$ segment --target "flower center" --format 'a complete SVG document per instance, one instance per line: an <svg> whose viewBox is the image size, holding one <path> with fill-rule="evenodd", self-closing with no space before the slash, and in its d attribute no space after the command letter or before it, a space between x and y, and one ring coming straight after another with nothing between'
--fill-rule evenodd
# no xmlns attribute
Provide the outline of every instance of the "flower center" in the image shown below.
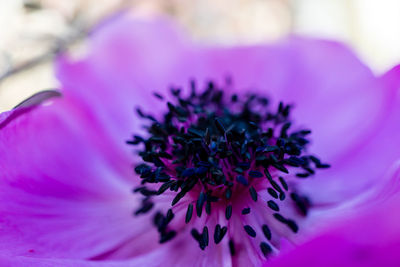
<svg viewBox="0 0 400 267"><path fill-rule="evenodd" d="M135 171L140 176L142 185L133 190L143 195L142 205L135 211L135 215L147 213L158 203L156 199L168 200L170 206L155 212L153 221L160 235L160 244L175 238L189 224L191 235L203 251L209 244L209 235L213 235L214 244L218 244L225 239L231 255L236 254L235 239L238 231L252 240L257 240L260 253L266 256L274 252L279 246L279 237L292 235L299 231L298 221L303 219L307 214L311 204L307 197L303 196L297 191L296 184L301 180L314 174L316 168L328 168L317 157L305 154L305 148L309 142L307 138L312 131L292 127L289 114L292 106L281 103L274 108L265 97L256 94L238 95L225 95L223 90L210 81L202 92L198 93L194 82L192 82L190 95L183 97L180 89L171 89L173 99L167 103L167 111L160 120L137 109L138 114L141 118L150 120L150 125L146 126L147 137L136 135L127 143L137 146L143 163L136 166ZM165 101L163 96L155 94L158 99ZM184 216L174 216L180 213Z"/></svg>

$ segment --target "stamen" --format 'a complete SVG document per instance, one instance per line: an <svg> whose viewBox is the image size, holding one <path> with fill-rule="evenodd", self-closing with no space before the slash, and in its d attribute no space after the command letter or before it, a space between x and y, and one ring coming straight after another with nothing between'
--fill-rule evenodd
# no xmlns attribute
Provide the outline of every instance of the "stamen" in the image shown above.
<svg viewBox="0 0 400 267"><path fill-rule="evenodd" d="M153 94L158 101L166 101L165 115L155 117L145 112L140 108L136 108L137 115L145 121L146 136L135 135L126 143L138 147L142 163L135 166L135 171L141 178L141 185L132 191L143 196L141 206L134 211L135 216L148 213L158 206L157 199L169 199L171 206L167 211L158 210L154 212L153 223L160 235L159 243L167 243L186 230L186 226L180 228L172 221L182 218L189 227L191 235L203 251L209 246L209 229L214 231L212 238L215 244L224 244L223 239L227 235L230 254L233 258L237 253L233 238L238 230L231 227L241 221L243 228L239 232L253 241L257 240L261 252L266 258L275 251L276 247L270 243L272 236L289 235L299 231L299 221L307 215L312 205L308 197L299 192L296 183L315 174L315 169L329 168L329 164L323 163L316 156L305 154L305 149L309 142L308 137L311 131L307 129L299 129L290 121L291 106L280 102L277 108L273 108L267 98L255 94L227 96L215 83L209 82L203 92L198 92L195 81L190 82L190 94L185 98L183 89L171 88L172 100L158 93ZM269 224L271 217L287 228L286 234L274 224ZM256 229L262 229L264 242L257 237ZM193 225L199 226L199 222L206 223L200 232ZM247 219L252 225L242 222Z"/></svg>
<svg viewBox="0 0 400 267"><path fill-rule="evenodd" d="M279 211L279 208L278 203L277 205L274 201L270 200L267 202L267 203L269 207L270 208L275 211Z"/></svg>
<svg viewBox="0 0 400 267"><path fill-rule="evenodd" d="M233 240L230 240L229 243L229 249L231 256L234 256L235 254L235 246Z"/></svg>
<svg viewBox="0 0 400 267"><path fill-rule="evenodd" d="M249 236L254 237L252 238L256 237L256 233L254 229L250 226L249 225L245 225L244 228L246 232Z"/></svg>
<svg viewBox="0 0 400 267"><path fill-rule="evenodd" d="M242 210L242 214L244 215L249 214L251 209L249 208L245 208Z"/></svg>
<svg viewBox="0 0 400 267"><path fill-rule="evenodd" d="M257 202L257 198L258 200L256 189L255 191L254 187L251 186L249 189L249 192L253 201L256 202Z"/></svg>
<svg viewBox="0 0 400 267"><path fill-rule="evenodd" d="M225 226L221 228L218 239L216 240L215 241L216 245L217 244L221 241L222 241L223 238L227 232L228 228Z"/></svg>
<svg viewBox="0 0 400 267"><path fill-rule="evenodd" d="M280 182L283 188L287 191L288 191L288 186L285 180L281 177L279 177Z"/></svg>
<svg viewBox="0 0 400 267"><path fill-rule="evenodd" d="M232 205L228 205L226 208L225 212L225 216L228 221L231 217L232 215Z"/></svg>
<svg viewBox="0 0 400 267"><path fill-rule="evenodd" d="M269 240L271 240L271 232L268 226L264 224L263 226L262 224L262 230L265 237Z"/></svg>
<svg viewBox="0 0 400 267"><path fill-rule="evenodd" d="M278 199L278 195L274 189L270 188L266 189L268 190L268 192L273 198Z"/></svg>
<svg viewBox="0 0 400 267"><path fill-rule="evenodd" d="M262 252L264 255L265 256L269 255L272 251L272 248L266 243L265 242L261 242L260 244L260 248Z"/></svg>

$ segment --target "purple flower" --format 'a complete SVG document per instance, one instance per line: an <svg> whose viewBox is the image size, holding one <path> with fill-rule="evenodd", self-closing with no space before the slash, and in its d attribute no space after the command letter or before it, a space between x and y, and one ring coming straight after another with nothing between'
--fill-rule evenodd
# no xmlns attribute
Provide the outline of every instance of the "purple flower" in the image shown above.
<svg viewBox="0 0 400 267"><path fill-rule="evenodd" d="M247 47L211 47L193 43L165 21L136 21L126 16L118 16L99 27L92 36L89 53L85 59L75 62L64 56L57 61L57 73L62 85L62 97L51 91L38 94L13 110L0 115L0 146L2 153L0 160L0 262L5 264L26 265L88 266L93 264L145 266L214 266L240 266L259 265L283 249L287 243L298 243L333 217L393 193L384 191L393 183L388 171L400 155L399 144L398 70L394 69L383 77L376 77L345 46L332 42L292 38L276 44Z"/></svg>

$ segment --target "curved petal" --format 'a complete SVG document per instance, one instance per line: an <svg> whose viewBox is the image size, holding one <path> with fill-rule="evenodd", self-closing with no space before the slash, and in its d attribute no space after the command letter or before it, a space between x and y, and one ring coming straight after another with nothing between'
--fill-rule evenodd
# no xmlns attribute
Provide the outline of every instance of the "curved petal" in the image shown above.
<svg viewBox="0 0 400 267"><path fill-rule="evenodd" d="M216 78L223 75L232 75L235 86L241 89L247 89L257 88L264 93L272 96L275 101L283 101L294 105L292 116L296 123L309 127L313 132L312 138L313 142L312 152L321 156L326 160L331 161L341 157L353 144L358 142L375 124L380 115L380 111L386 103L385 94L379 81L363 63L348 49L339 43L299 38L290 38L274 45L266 46L212 49L205 51L205 56L209 61L205 66L209 66L207 76ZM340 145L331 145L340 141Z"/></svg>
<svg viewBox="0 0 400 267"><path fill-rule="evenodd" d="M235 86L240 90L261 90L278 101L292 102L295 106L294 115L296 122L311 128L314 132L314 141L312 151L317 153L334 166L331 170L324 173L319 182L304 183L309 192L317 190L321 193L315 195L318 201L329 198L331 202L335 196L341 199L354 195L370 187L384 172L399 155L391 146L399 141L392 133L397 131L397 110L395 106L395 89L384 79L378 79L346 48L336 43L332 42L292 38L276 45L232 48L216 48L195 46L186 40L163 21L149 22L140 22L123 17L105 24L100 31L94 33L91 52L86 59L76 63L70 62L65 56L59 60L58 73L67 94L91 103L117 144L134 130L138 129L138 124L132 112L136 105L142 105L156 114L162 108L159 103L150 99L151 90L159 91L165 89L172 84L185 85L189 79L194 78L201 82L207 79L213 79L221 83L228 75L232 77ZM383 146L378 143L382 137L385 141ZM330 191L320 191L321 186ZM380 155L377 159L369 155Z"/></svg>
<svg viewBox="0 0 400 267"><path fill-rule="evenodd" d="M4 128L5 126L17 117L21 115L26 112L30 111L44 102L51 99L52 98L61 96L61 93L57 91L53 90L46 90L37 93L28 98L21 103L19 104L11 110L1 113L0 114L0 129Z"/></svg>
<svg viewBox="0 0 400 267"><path fill-rule="evenodd" d="M188 40L168 20L140 21L125 15L114 18L100 27L93 34L90 46L90 53L83 61L72 63L65 56L59 61L58 75L66 88L98 101L98 106L109 118L111 126L114 120L117 128L127 127L134 123L130 113L136 105L141 104L156 112L161 104L150 97L152 91L162 91L173 85L186 87L192 77L202 83L210 79L224 83L227 76L231 77L236 87L242 90L261 90L276 100L295 104L294 114L297 122L305 125L314 131L314 148L315 152L332 160L342 155L348 147L357 142L369 131L379 116L379 112L385 104L385 95L378 81L367 67L359 61L355 55L344 46L334 42L294 38L272 45L241 47L218 47L196 46ZM340 146L331 146L332 142L337 142L340 137Z"/></svg>
<svg viewBox="0 0 400 267"><path fill-rule="evenodd" d="M167 245L164 245L159 248L154 250L147 254L133 259L129 261L129 266L139 267L144 266L156 267L159 266L175 266L179 267L194 266L204 267L211 266L219 266L228 267L232 266L231 256L228 250L228 246L215 245L210 239L210 246L203 251L199 248L197 243L192 240L187 236L182 237Z"/></svg>
<svg viewBox="0 0 400 267"><path fill-rule="evenodd" d="M302 245L294 249L283 254L270 262L265 263L264 266L271 266L275 267L282 266L353 266L398 266L400 261L400 257L398 252L400 248L400 235L399 218L400 211L399 209L400 199L398 195L388 201L377 205L372 204L367 212L353 214L351 217L344 218L339 222L331 225L330 229ZM399 173L397 170L396 174L398 177Z"/></svg>
<svg viewBox="0 0 400 267"><path fill-rule="evenodd" d="M79 62L71 62L65 57L61 58L58 65L58 74L67 93L76 94L91 102L117 142L138 130L141 122L133 112L135 106L143 106L145 111L157 114L166 106L151 96L152 91L162 91L173 85L186 87L190 79L196 79L200 84L212 79L224 85L227 76L231 77L235 88L241 92L253 90L257 90L272 97L275 102L282 101L294 104L293 115L295 123L309 128L313 131L311 152L316 154L333 166L329 172L323 174L320 179L344 189L349 180L354 181L354 190L342 195L333 193L342 198L354 195L365 189L365 183L357 184L360 179L352 179L357 169L347 175L343 175L347 170L344 165L360 166L355 161L360 150L376 134L376 130L391 112L388 106L392 105L393 90L387 88L388 84L379 79L347 48L335 42L305 39L293 37L276 44L244 47L213 47L194 45L167 20L139 21L124 15L110 20L93 33L90 45L90 54ZM369 174L363 180L369 185L373 173L382 175L382 169L371 170L367 168L360 175ZM382 162L389 166L394 162Z"/></svg>
<svg viewBox="0 0 400 267"><path fill-rule="evenodd" d="M67 94L74 94L90 103L97 113L108 126L107 130L111 132L111 136L123 140L127 139L132 132L138 130L141 122L134 111L136 107L144 107L144 111L154 114L167 106L153 96L152 92L162 92L169 88L171 82L178 82L182 80L175 80L176 74L186 73L191 69L189 65L185 65L186 60L192 58L190 48L185 39L168 23L164 20L144 21L133 21L127 16L117 16L101 26L94 33L90 41L90 52L82 61L74 62L65 55L58 60L57 69L57 74Z"/></svg>
<svg viewBox="0 0 400 267"><path fill-rule="evenodd" d="M121 265L106 262L101 263L97 262L93 262L82 260L76 260L57 258L36 258L24 256L8 257L10 256L0 256L0 263L2 266L25 267L25 266L46 267L56 266L61 267L83 267L108 266L112 267L113 266L123 266Z"/></svg>
<svg viewBox="0 0 400 267"><path fill-rule="evenodd" d="M54 99L52 103L48 102L18 116L11 120L0 130L0 150L2 154L0 162L0 250L3 255L14 256L45 257L90 258L102 253L139 234L144 226L139 220L133 220L132 213L138 202L130 192L136 181L132 174L130 159L109 141L108 137L103 134L100 126L89 111L69 97L62 99ZM134 246L131 254L135 254Z"/></svg>
<svg viewBox="0 0 400 267"><path fill-rule="evenodd" d="M323 202L328 203L343 199L350 198L364 192L379 190L385 183L385 176L400 156L400 137L398 134L400 131L400 65L391 70L378 80L382 86L381 91L385 92L386 98L385 105L382 109L382 113L372 132L366 133L363 141L349 148L347 152L339 159L332 163L332 168L322 172L318 179L315 179L301 183L302 189L314 197L319 203Z"/></svg>

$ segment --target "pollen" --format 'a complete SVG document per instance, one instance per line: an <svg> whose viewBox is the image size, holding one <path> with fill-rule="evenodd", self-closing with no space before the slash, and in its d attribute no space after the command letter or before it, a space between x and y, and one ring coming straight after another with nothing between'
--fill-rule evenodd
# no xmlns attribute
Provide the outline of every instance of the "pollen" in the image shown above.
<svg viewBox="0 0 400 267"><path fill-rule="evenodd" d="M153 211L153 222L160 235L159 243L167 243L183 232L181 225L192 227L189 235L198 244L200 249L205 250L210 242L210 235L215 244L226 245L232 256L238 252L233 239L236 235L232 234L239 231L256 243L260 253L266 257L275 251L277 246L272 240L287 231L295 235L299 230L298 220L306 216L312 205L309 199L297 190L296 184L314 175L316 169L330 167L315 156L306 153L311 131L293 126L290 118L292 106L281 103L273 105L267 97L255 94L225 94L224 88L220 88L213 82L209 82L199 93L193 80L187 94L177 88L172 88L170 100L158 93L154 93L156 100L164 103L166 112L158 117L147 114L141 109L137 107L137 114L145 122L146 136L135 135L127 143L136 147L142 162L135 166L135 171L141 180L141 186L132 190L143 195L141 206L134 213L136 217ZM170 201L170 209L154 211L161 196L167 196ZM205 224L201 229L195 221L214 216L219 221L211 228ZM229 220L237 220L242 222L242 227L233 230ZM171 224L179 218L183 223ZM174 216L181 212L183 216Z"/></svg>

